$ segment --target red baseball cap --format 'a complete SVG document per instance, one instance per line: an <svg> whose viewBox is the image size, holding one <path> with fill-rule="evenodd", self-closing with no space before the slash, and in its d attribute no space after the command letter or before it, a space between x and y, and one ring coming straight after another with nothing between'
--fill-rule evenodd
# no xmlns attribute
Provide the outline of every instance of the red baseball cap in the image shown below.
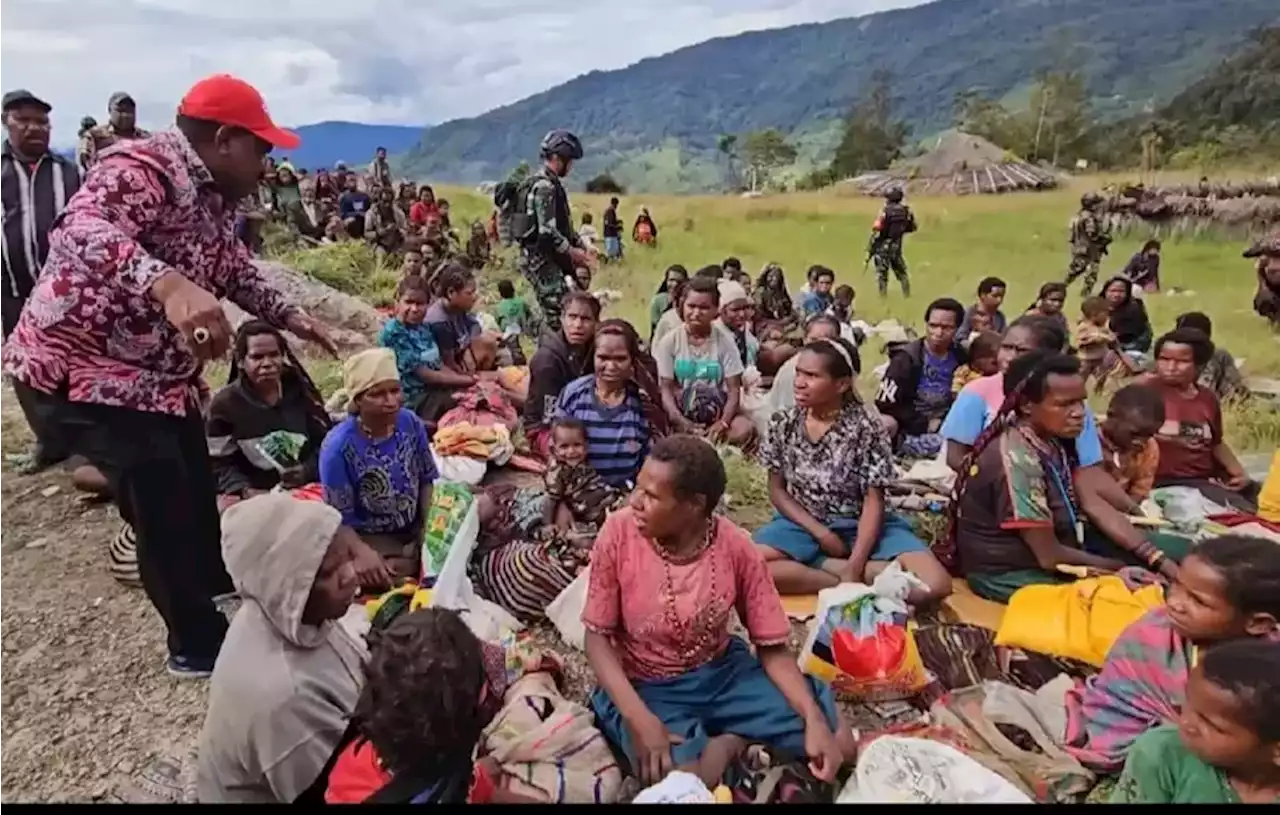
<svg viewBox="0 0 1280 815"><path fill-rule="evenodd" d="M240 127L277 148L292 150L299 146L301 139L296 133L278 127L271 119L262 96L253 86L238 78L225 74L217 74L202 79L190 88L179 104L178 114L229 126Z"/></svg>

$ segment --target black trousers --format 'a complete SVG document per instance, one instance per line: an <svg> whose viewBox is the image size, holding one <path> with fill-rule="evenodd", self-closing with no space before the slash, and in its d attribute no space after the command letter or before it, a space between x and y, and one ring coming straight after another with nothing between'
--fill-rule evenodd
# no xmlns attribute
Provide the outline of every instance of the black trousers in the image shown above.
<svg viewBox="0 0 1280 815"><path fill-rule="evenodd" d="M64 397L32 392L47 407L51 406L72 453L82 455L105 475L123 520L131 525L136 535L138 567L145 592L167 626L169 654L199 660L215 658L227 631L227 623L211 599L234 590L222 560L220 522L216 501L216 490L201 413L193 404L184 417L67 401Z"/></svg>
<svg viewBox="0 0 1280 815"><path fill-rule="evenodd" d="M15 380L12 384L14 392L26 420L37 442L36 454L40 464L54 464L69 458L69 452L47 405L43 404L33 395L33 391L22 383ZM12 295L6 285L1 300L3 320L3 336L6 342L18 322L25 300Z"/></svg>

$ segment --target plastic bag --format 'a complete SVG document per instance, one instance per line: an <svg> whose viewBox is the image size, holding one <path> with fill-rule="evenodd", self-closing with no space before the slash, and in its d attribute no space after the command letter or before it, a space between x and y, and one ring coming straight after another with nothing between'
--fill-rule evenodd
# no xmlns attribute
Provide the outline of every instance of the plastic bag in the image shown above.
<svg viewBox="0 0 1280 815"><path fill-rule="evenodd" d="M672 771L661 782L642 791L633 799L632 804L693 804L697 803L710 804L716 802L715 798L698 776L691 773L680 771Z"/></svg>
<svg viewBox="0 0 1280 815"><path fill-rule="evenodd" d="M1008 781L949 745L924 739L895 736L881 736L862 751L856 767L837 799L837 803L933 803L950 804L979 803L1034 803L1031 799Z"/></svg>
<svg viewBox="0 0 1280 815"><path fill-rule="evenodd" d="M1227 507L1223 507L1208 499L1194 487L1172 486L1153 489L1151 497L1160 508L1164 518L1176 524L1194 524L1202 521L1209 516L1222 514L1231 510Z"/></svg>
<svg viewBox="0 0 1280 815"><path fill-rule="evenodd" d="M554 625L565 643L581 651L585 649L585 628L582 622L582 615L585 608L590 577L590 566L588 565L579 574L547 607L547 616Z"/></svg>
<svg viewBox="0 0 1280 815"><path fill-rule="evenodd" d="M912 696L925 688L930 680L917 649L914 637L908 626L909 609L904 602L912 587L923 587L921 581L894 562L868 587L861 584L845 584L819 592L818 613L800 656L799 664L802 671L830 684L837 694L867 701L893 700Z"/></svg>
<svg viewBox="0 0 1280 815"><path fill-rule="evenodd" d="M1076 659L1099 667L1103 665L1107 652L1125 628L1149 611L1164 604L1164 588L1154 583L1132 592L1118 575L1105 575L1064 584L1027 586L1016 591L1011 598L995 639L996 645L1020 648L1054 656Z"/></svg>
<svg viewBox="0 0 1280 815"><path fill-rule="evenodd" d="M474 547L474 539L478 536L479 526L474 497L466 486L448 481L438 481L434 484L431 505L428 509L421 548L422 586L426 588L435 588L447 559L457 539L469 536ZM462 565L464 574L466 564L464 560Z"/></svg>

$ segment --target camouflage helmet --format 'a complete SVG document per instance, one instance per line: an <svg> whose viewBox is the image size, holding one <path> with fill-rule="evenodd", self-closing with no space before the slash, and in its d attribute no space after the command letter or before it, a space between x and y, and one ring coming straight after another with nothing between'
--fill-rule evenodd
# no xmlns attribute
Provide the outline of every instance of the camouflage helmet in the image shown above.
<svg viewBox="0 0 1280 815"><path fill-rule="evenodd" d="M540 156L545 159L555 156L559 156L567 160L577 160L583 158L583 149L580 141L575 135L566 130L552 130L545 135L540 145Z"/></svg>
<svg viewBox="0 0 1280 815"><path fill-rule="evenodd" d="M1095 192L1087 192L1081 196L1081 206L1085 208L1090 208L1103 202L1102 196Z"/></svg>
<svg viewBox="0 0 1280 815"><path fill-rule="evenodd" d="M903 190L899 187L895 187L885 192L885 199L891 203L900 203L903 199L904 195Z"/></svg>

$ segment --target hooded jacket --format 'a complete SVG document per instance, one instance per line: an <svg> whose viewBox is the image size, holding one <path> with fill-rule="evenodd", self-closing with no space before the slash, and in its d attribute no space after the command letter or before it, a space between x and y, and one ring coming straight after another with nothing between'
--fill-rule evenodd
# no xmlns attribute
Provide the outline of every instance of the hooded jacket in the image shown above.
<svg viewBox="0 0 1280 815"><path fill-rule="evenodd" d="M334 620L312 627L301 620L318 568L340 524L340 513L323 503L300 501L284 494L268 494L232 506L223 517L222 555L243 603L231 623L212 675L207 714L200 742L197 776L197 799L203 803L251 803L292 802L314 782L337 747L346 728L362 686L366 647Z"/></svg>

